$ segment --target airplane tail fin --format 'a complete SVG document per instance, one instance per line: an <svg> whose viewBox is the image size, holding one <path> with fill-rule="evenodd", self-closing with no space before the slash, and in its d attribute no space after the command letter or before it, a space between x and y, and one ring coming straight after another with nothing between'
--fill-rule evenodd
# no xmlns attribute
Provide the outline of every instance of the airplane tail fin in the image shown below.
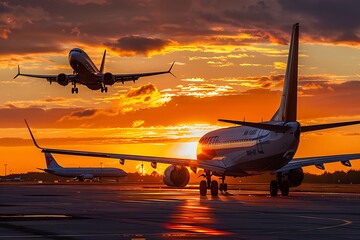
<svg viewBox="0 0 360 240"><path fill-rule="evenodd" d="M290 45L287 65L285 77L281 102L279 108L270 121L280 121L291 122L296 121L297 116L297 93L298 71L298 57L299 35L299 22L293 25L291 41Z"/></svg>
<svg viewBox="0 0 360 240"><path fill-rule="evenodd" d="M56 161L52 155L51 153L47 152L44 153L47 167L47 169L62 168Z"/></svg>
<svg viewBox="0 0 360 240"><path fill-rule="evenodd" d="M102 60L100 67L100 73L103 73L104 71L105 63L106 53L106 49L105 49Z"/></svg>

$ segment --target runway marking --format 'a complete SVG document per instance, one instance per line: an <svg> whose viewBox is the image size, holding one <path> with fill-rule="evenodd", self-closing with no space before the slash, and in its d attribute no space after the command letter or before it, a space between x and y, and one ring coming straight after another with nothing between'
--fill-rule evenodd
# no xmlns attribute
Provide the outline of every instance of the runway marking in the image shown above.
<svg viewBox="0 0 360 240"><path fill-rule="evenodd" d="M268 234L285 233L289 233L293 231L298 232L308 232L312 231L319 230L331 229L341 227L352 224L352 221L344 219L330 218L326 218L311 216L299 215L295 216L286 214L283 215L286 216L287 216L299 218L313 219L318 220L323 220L338 221L342 222L342 223L334 225L330 225L321 227L310 228L304 229L295 230L287 231L280 231L268 232Z"/></svg>
<svg viewBox="0 0 360 240"><path fill-rule="evenodd" d="M25 218L71 218L73 217L68 215L54 214L27 214L21 215L21 214L19 215L0 215L0 219L3 218L20 218L18 219Z"/></svg>
<svg viewBox="0 0 360 240"><path fill-rule="evenodd" d="M328 226L315 228L299 230L302 231L306 231L321 230L335 228L344 226L352 224L352 221L347 220L343 219L329 218L325 218L309 216L296 216L298 217L311 219L326 220L339 221L343 222L343 223L335 225Z"/></svg>

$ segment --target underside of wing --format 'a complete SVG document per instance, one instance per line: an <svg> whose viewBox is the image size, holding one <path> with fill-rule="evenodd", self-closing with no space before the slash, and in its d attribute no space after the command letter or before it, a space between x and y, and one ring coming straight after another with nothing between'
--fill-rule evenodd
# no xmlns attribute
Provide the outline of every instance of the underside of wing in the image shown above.
<svg viewBox="0 0 360 240"><path fill-rule="evenodd" d="M66 155L70 155L91 157L110 158L119 160L122 165L126 160L137 161L149 162L154 163L160 163L178 165L191 167L204 169L219 173L223 173L225 169L224 168L220 161L212 160L201 160L181 158L175 158L163 157L151 156L137 155L123 154L113 153L95 152L81 151L69 150L55 149L41 148L43 152Z"/></svg>
<svg viewBox="0 0 360 240"><path fill-rule="evenodd" d="M360 159L360 153L355 153L357 154L345 154L341 155L323 156L314 157L302 158L296 158L292 160L286 165L280 169L276 170L275 173L287 171L313 165L323 168L323 164L325 163L340 162L344 165L347 166L351 166L351 165L349 161L351 160Z"/></svg>
<svg viewBox="0 0 360 240"><path fill-rule="evenodd" d="M56 75L31 74L24 74L20 72L20 68L18 65L18 71L16 75L15 74L14 79L18 77L18 76L22 76L34 78L46 79L51 82L57 82L58 78L61 77L62 77L67 80L70 81L74 80L76 77L76 75L72 74L65 74L63 73Z"/></svg>
<svg viewBox="0 0 360 240"><path fill-rule="evenodd" d="M165 74L169 73L172 74L171 71L175 62L173 62L173 63L169 69L170 70L165 71L151 72L144 73L126 74L115 74L113 75L115 79L116 82L137 81L140 77L144 77L158 75Z"/></svg>

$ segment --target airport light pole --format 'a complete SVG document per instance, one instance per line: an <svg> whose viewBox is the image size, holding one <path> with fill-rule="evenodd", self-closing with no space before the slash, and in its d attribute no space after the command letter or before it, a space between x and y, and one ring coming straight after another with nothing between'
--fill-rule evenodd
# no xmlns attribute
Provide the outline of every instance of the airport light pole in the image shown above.
<svg viewBox="0 0 360 240"><path fill-rule="evenodd" d="M6 179L6 168L8 164L4 164L4 176Z"/></svg>
<svg viewBox="0 0 360 240"><path fill-rule="evenodd" d="M100 174L102 177L102 168L103 162L100 162L101 168L101 174ZM101 180L101 177L100 178Z"/></svg>

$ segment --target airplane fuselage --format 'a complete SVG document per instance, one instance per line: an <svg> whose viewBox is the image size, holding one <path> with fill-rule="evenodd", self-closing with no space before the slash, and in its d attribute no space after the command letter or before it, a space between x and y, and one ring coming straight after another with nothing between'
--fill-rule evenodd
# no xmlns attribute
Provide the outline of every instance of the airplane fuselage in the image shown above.
<svg viewBox="0 0 360 240"><path fill-rule="evenodd" d="M77 75L78 76L77 81L82 84L93 90L97 90L101 88L102 86L100 81L101 77L100 75L99 77L100 72L87 54L82 50L78 48L73 48L69 53L69 63L72 68Z"/></svg>
<svg viewBox="0 0 360 240"><path fill-rule="evenodd" d="M198 144L197 155L197 160L205 160L209 159L222 161L226 170L224 175L231 176L244 176L261 174L268 171L272 171L280 168L287 164L294 156L298 147L300 132L300 124L297 122L291 122L284 124L287 126L291 126L291 130L284 133L265 130L245 126L220 129L205 134L200 140ZM284 125L282 121L275 125Z"/></svg>
<svg viewBox="0 0 360 240"><path fill-rule="evenodd" d="M122 177L126 176L126 172L120 169L114 168L47 168L49 169L44 169L45 172L59 176L66 177L78 178L89 179L101 177Z"/></svg>

